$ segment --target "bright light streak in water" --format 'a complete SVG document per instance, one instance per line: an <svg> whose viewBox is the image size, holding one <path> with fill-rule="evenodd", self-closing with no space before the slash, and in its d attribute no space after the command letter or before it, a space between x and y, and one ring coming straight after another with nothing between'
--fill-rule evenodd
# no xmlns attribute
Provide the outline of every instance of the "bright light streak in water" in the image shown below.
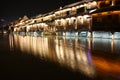
<svg viewBox="0 0 120 80"><path fill-rule="evenodd" d="M13 50L14 50L13 38L13 35L11 33L9 36L9 44L11 52Z"/></svg>
<svg viewBox="0 0 120 80"><path fill-rule="evenodd" d="M26 36L14 35L15 46L17 46L21 51L31 53L37 56L40 56L40 58L48 59L54 61L54 62L58 62L60 65L65 66L72 69L74 71L78 71L83 73L91 77L94 76L95 73L92 63L90 63L88 59L87 52L83 47L78 45L78 40L76 39L77 40L72 40L70 44L67 40L68 39L56 37L38 37ZM90 53L89 56L90 58Z"/></svg>
<svg viewBox="0 0 120 80"><path fill-rule="evenodd" d="M99 57L99 58L96 56L92 56L92 59L95 66L96 66L96 70L99 71L99 74L107 74L109 76L119 76L120 72L120 63L119 62L115 62L115 60L106 59L102 58ZM107 75L103 75L101 76L105 76Z"/></svg>
<svg viewBox="0 0 120 80"><path fill-rule="evenodd" d="M64 66L74 71L79 71L79 72L91 77L93 77L98 74L104 76L108 75L113 76L118 76L120 72L120 67L119 69L120 63L120 59L116 58L113 60L112 58L108 58L108 56L112 53L113 56L113 53L117 53L117 55L120 51L120 42L119 40L107 39L87 39L81 38L83 39L68 37L59 37L55 36L43 37L23 36L18 35L14 35L14 44L12 39L13 37L11 36L9 36L9 41L13 43L11 43L9 44L12 45L11 48L15 46L15 48L17 48L21 50L22 52L26 52L32 54L36 56L38 56L42 59L44 59L52 61L58 63L62 66ZM106 55L107 55L107 57L103 57ZM100 55L102 56L99 56Z"/></svg>

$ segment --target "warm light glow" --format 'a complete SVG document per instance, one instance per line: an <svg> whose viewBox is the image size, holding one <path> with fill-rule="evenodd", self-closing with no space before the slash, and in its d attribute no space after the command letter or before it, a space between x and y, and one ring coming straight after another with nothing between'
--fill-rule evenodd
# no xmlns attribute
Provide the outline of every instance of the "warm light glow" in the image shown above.
<svg viewBox="0 0 120 80"><path fill-rule="evenodd" d="M120 64L119 62L115 62L115 60L110 60L105 58L94 56L92 56L92 60L97 70L101 71L103 75L104 74L108 74L112 76L117 75L119 75L120 71L120 66L119 68Z"/></svg>
<svg viewBox="0 0 120 80"><path fill-rule="evenodd" d="M65 19L69 21L70 19L71 18L67 18Z"/></svg>
<svg viewBox="0 0 120 80"><path fill-rule="evenodd" d="M84 20L83 22L83 16L79 16L77 17L78 21L77 21L79 24L83 24Z"/></svg>
<svg viewBox="0 0 120 80"><path fill-rule="evenodd" d="M58 62L59 64L67 67L73 69L71 70L79 71L85 74L85 75L92 76L90 77L94 76L95 72L93 67L92 64L93 63L90 63L87 56L88 56L86 50L82 47L82 43L79 47L78 44L78 40L75 40L75 44L76 43L74 46L74 42L70 42L69 44L68 40L61 37L61 39L58 38L60 37L40 37L28 36L24 36L16 35L14 36L15 46L18 47L21 51L31 53L36 56L40 56L40 58L48 59L54 61L54 62ZM51 46L52 44L52 48ZM91 57L90 55L89 57Z"/></svg>
<svg viewBox="0 0 120 80"><path fill-rule="evenodd" d="M13 49L14 51L14 43L13 38L14 40L13 35L14 34L9 34L9 44L11 52Z"/></svg>
<svg viewBox="0 0 120 80"><path fill-rule="evenodd" d="M71 17L72 21L73 20L77 19L75 17Z"/></svg>
<svg viewBox="0 0 120 80"><path fill-rule="evenodd" d="M82 18L82 16L78 16L78 18Z"/></svg>
<svg viewBox="0 0 120 80"><path fill-rule="evenodd" d="M114 39L114 35L112 34L111 38Z"/></svg>
<svg viewBox="0 0 120 80"><path fill-rule="evenodd" d="M97 2L95 1L91 2L87 3L89 4L85 4L87 5L87 9L90 9L98 7L97 6Z"/></svg>
<svg viewBox="0 0 120 80"><path fill-rule="evenodd" d="M90 18L90 15L85 15L83 16L85 19Z"/></svg>
<svg viewBox="0 0 120 80"><path fill-rule="evenodd" d="M104 16L112 14L114 15L115 14L120 14L120 13L119 9L118 11L112 11L106 12L102 12L98 14L99 13L92 14L93 18L94 17Z"/></svg>
<svg viewBox="0 0 120 80"><path fill-rule="evenodd" d="M98 9L92 9L94 10L90 10L89 13L91 13L97 10Z"/></svg>

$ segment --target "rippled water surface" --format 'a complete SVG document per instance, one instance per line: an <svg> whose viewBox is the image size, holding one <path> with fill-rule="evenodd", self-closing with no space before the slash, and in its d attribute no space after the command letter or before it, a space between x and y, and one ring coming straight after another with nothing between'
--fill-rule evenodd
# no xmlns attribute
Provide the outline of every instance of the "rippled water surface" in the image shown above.
<svg viewBox="0 0 120 80"><path fill-rule="evenodd" d="M32 36L25 36L14 34L10 34L8 35L1 35L0 40L0 52L1 50L0 57L0 78L9 79L32 79L37 80L35 79L43 80L47 79L48 80L59 80L57 79L64 80L120 80L120 40L104 39L91 39L74 37L70 37L50 36L38 36L40 37Z"/></svg>

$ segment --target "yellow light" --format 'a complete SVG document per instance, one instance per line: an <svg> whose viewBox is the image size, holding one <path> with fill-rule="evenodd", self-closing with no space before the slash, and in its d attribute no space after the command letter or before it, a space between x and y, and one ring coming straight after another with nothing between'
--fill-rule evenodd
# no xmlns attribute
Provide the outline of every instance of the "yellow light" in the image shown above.
<svg viewBox="0 0 120 80"><path fill-rule="evenodd" d="M71 18L67 18L65 19L69 21L70 19Z"/></svg>
<svg viewBox="0 0 120 80"><path fill-rule="evenodd" d="M79 19L83 17L81 16L76 17L79 18Z"/></svg>
<svg viewBox="0 0 120 80"><path fill-rule="evenodd" d="M73 20L77 19L75 17L71 17L72 21Z"/></svg>
<svg viewBox="0 0 120 80"><path fill-rule="evenodd" d="M83 16L85 19L90 17L90 15L85 15Z"/></svg>

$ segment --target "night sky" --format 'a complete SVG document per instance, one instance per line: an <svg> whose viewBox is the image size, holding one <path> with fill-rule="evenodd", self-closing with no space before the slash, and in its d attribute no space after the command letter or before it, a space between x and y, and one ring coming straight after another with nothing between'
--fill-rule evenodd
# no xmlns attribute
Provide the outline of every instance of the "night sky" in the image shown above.
<svg viewBox="0 0 120 80"><path fill-rule="evenodd" d="M38 14L43 14L59 8L61 6L65 6L65 5L80 1L81 0L1 0L0 3L0 19L4 19L6 22L10 22L10 21L18 19L20 17L24 17L22 16L27 15L29 18Z"/></svg>

